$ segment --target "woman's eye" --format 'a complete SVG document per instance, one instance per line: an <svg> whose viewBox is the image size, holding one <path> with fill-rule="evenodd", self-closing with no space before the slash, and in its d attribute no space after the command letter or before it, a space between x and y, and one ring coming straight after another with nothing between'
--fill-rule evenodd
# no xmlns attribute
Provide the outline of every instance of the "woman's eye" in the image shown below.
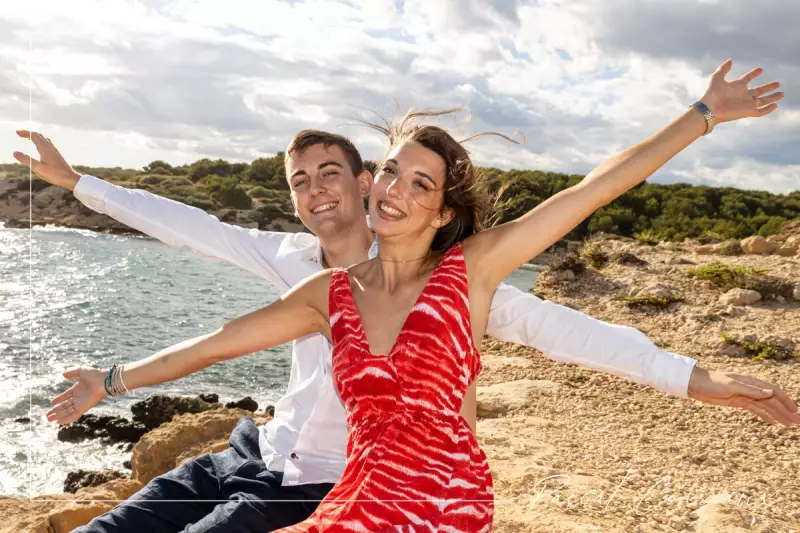
<svg viewBox="0 0 800 533"><path fill-rule="evenodd" d="M417 188L428 191L428 186L423 181L419 180L416 180L413 183Z"/></svg>
<svg viewBox="0 0 800 533"><path fill-rule="evenodd" d="M383 167L382 172L386 172L392 174L394 174L394 170L392 168L388 167Z"/></svg>

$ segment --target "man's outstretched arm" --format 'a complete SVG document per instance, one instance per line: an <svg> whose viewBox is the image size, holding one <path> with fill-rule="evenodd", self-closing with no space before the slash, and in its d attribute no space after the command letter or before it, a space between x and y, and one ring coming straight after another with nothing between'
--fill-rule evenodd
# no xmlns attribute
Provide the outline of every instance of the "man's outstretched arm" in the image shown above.
<svg viewBox="0 0 800 533"><path fill-rule="evenodd" d="M275 265L281 244L286 237L285 233L260 231L256 229L246 229L221 222L218 218L200 209L141 190L125 188L88 175L81 175L68 164L50 140L38 133L18 130L18 136L31 139L39 153L40 161L18 152L13 155L21 163L29 167L38 176L52 184L70 189L80 201L93 210L107 215L126 225L172 246L187 246L199 253L225 261L245 269L278 285L281 290L288 290L289 286L280 275Z"/></svg>
<svg viewBox="0 0 800 533"><path fill-rule="evenodd" d="M634 328L606 323L561 305L546 301L507 285L500 284L493 298L486 332L501 340L537 348L551 359L621 376L677 397L690 397L706 403L747 409L766 421L788 425L800 423L796 403L775 385L752 377L721 372L711 372L699 367L694 359L661 350L657 347L641 332Z"/></svg>
<svg viewBox="0 0 800 533"><path fill-rule="evenodd" d="M501 284L495 293L491 306L487 329L487 333L501 340L536 348L551 359L617 375L654 388L673 396L686 397L689 378L696 363L694 359L660 350L640 331L632 327L616 325L601 321L569 308L549 301L544 301L531 294L523 292L512 286Z"/></svg>

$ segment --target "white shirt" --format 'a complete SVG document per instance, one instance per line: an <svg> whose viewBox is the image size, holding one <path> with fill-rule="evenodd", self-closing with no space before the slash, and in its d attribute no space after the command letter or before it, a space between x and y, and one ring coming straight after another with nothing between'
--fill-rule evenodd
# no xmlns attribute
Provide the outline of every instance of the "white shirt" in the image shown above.
<svg viewBox="0 0 800 533"><path fill-rule="evenodd" d="M74 195L87 206L172 246L187 246L198 252L239 266L269 281L284 291L323 269L320 241L312 234L271 232L243 228L223 223L202 210L140 190L127 189L85 174L74 188ZM694 359L660 350L642 333L634 328L605 323L568 308L537 298L508 285L501 285L493 297L486 332L501 340L535 347L552 359L622 376L678 397L686 397L689 377L696 363ZM296 340L293 347L290 375L286 393L276 404L274 418L260 428L260 449L268 470L284 471L283 485L338 482L344 470L348 430L344 406L334 386L331 374L331 345L323 335L315 334ZM369 254L373 257L377 249L374 245Z"/></svg>

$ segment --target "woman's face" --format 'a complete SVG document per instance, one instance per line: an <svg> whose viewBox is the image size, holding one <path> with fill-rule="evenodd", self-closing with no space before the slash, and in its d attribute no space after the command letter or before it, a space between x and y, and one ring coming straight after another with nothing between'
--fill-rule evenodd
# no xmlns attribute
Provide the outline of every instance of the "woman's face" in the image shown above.
<svg viewBox="0 0 800 533"><path fill-rule="evenodd" d="M449 212L442 213L445 183L445 161L436 153L415 142L405 142L392 149L382 167L378 168L374 180L369 204L372 227L380 237L408 236L414 238L425 236L432 240L437 230L448 223L450 218Z"/></svg>

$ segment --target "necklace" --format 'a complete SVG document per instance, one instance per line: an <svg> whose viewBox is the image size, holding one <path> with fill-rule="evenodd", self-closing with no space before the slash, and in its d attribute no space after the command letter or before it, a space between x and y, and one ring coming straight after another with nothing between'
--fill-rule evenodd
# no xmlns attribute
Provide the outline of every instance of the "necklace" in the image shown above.
<svg viewBox="0 0 800 533"><path fill-rule="evenodd" d="M428 253L425 254L425 255L421 257L416 259L406 260L399 260L385 259L378 256L379 261L388 262L399 263L404 264L410 262L414 262L422 260L428 257Z"/></svg>

